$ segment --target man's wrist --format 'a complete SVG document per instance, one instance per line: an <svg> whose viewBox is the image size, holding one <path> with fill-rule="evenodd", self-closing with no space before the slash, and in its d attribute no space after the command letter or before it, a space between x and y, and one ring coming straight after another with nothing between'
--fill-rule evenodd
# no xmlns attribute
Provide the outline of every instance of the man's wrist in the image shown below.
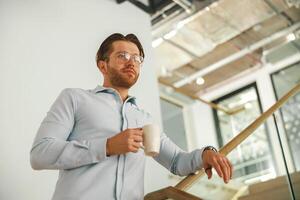
<svg viewBox="0 0 300 200"><path fill-rule="evenodd" d="M211 146L207 146L203 149L202 153L201 157L202 155L202 160L203 158L203 156L205 152L206 151L210 150L215 152L216 154L218 151L215 147Z"/></svg>
<svg viewBox="0 0 300 200"><path fill-rule="evenodd" d="M218 151L215 147L211 146L206 146L203 150L203 152L207 150L212 150L217 153Z"/></svg>

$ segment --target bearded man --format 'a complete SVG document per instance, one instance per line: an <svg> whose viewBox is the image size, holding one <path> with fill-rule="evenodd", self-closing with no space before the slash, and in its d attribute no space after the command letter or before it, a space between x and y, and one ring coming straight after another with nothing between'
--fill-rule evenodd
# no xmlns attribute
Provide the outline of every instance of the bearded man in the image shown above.
<svg viewBox="0 0 300 200"><path fill-rule="evenodd" d="M118 33L114 33L104 40L97 53L96 63L104 78L103 85L92 90L74 89L64 89L58 97L42 122L33 143L30 155L31 167L36 170L47 169L59 170L59 176L52 199L57 200L140 200L144 198L144 179L145 155L141 146L143 139L143 132L142 127L153 122L151 115L138 107L134 97L128 95L129 90L137 81L144 58L143 48L137 37L133 34L123 35ZM160 143L160 153L153 158L164 167L176 175L185 176L204 167L209 178L212 176L213 167L226 184L232 176L232 167L227 158L217 152L215 148L209 146L189 152L183 151L170 140L165 134L161 132Z"/></svg>

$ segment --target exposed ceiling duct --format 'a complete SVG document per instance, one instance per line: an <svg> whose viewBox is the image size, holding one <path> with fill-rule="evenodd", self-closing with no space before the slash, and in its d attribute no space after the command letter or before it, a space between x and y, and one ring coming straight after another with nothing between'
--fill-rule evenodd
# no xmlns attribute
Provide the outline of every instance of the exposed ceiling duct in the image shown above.
<svg viewBox="0 0 300 200"><path fill-rule="evenodd" d="M156 55L160 62L156 70L159 77L160 83L178 88L185 93L195 94L203 92L225 80L256 67L260 67L264 49L269 49L286 42L288 37L297 37L297 33L299 29L300 15L300 10L296 8L296 3L291 4L284 0L221 0L213 3L192 15L168 27L173 28L154 32L154 42Z"/></svg>
<svg viewBox="0 0 300 200"><path fill-rule="evenodd" d="M204 69L200 70L193 74L182 79L178 81L173 84L176 88L181 87L186 84L197 79L197 77L201 77L223 66L241 58L266 45L276 40L281 38L294 31L299 29L300 27L300 22L298 22L290 27L275 33L261 40L254 44L252 44L229 56L210 65L205 67Z"/></svg>
<svg viewBox="0 0 300 200"><path fill-rule="evenodd" d="M160 83L166 86L175 87L177 92L181 91L186 95L202 94L229 80L242 74L250 73L254 70L262 66L262 62L267 60L263 57L268 53L292 40L296 41L291 43L293 49L300 51L300 44L297 39L300 35L299 23L300 21L300 0L183 0L127 0L149 13L151 18L153 39L152 46L154 47L157 60L156 73ZM118 0L116 1L122 2L125 0Z"/></svg>

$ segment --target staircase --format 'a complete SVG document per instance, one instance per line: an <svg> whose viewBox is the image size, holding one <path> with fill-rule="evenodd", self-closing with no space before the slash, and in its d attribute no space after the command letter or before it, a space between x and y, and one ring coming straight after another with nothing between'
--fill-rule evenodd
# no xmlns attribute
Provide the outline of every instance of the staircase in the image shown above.
<svg viewBox="0 0 300 200"><path fill-rule="evenodd" d="M245 196L240 197L239 200L263 200L267 199L278 200L286 200L291 199L288 183L287 176L282 176L268 181L255 184L249 186L249 194ZM296 199L300 199L300 172L297 172L290 175Z"/></svg>
<svg viewBox="0 0 300 200"><path fill-rule="evenodd" d="M236 195L231 199L248 200L263 200L267 199L278 200L286 200L291 199L291 194L289 190L289 187L286 176L282 176L265 182L254 184L249 187L249 193L245 196L238 197L244 193L245 189L238 190ZM293 96L300 91L300 83L293 88L289 91L273 105L242 131L229 142L219 150L220 154L227 155L253 133L260 126L282 106L284 105L291 96ZM200 200L202 199L191 194L186 191L198 181L205 173L203 168L195 173L189 175L183 179L176 185L173 188L172 186L155 191L148 194L143 198L146 200L164 200L168 199L181 200ZM295 173L291 174L291 178L295 195L295 199L300 200L300 171ZM201 194L198 196L202 196Z"/></svg>

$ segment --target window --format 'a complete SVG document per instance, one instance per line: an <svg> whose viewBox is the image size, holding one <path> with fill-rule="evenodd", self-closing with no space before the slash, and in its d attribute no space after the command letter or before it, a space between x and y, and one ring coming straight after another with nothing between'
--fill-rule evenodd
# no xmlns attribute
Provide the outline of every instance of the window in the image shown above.
<svg viewBox="0 0 300 200"><path fill-rule="evenodd" d="M181 148L184 150L187 150L187 143L185 130L184 121L182 110L182 108L163 99L160 99L163 122L164 129L168 137Z"/></svg>
<svg viewBox="0 0 300 200"><path fill-rule="evenodd" d="M236 112L229 115L221 111L214 111L215 123L217 131L219 145L223 146L230 141L233 137L237 135L258 117L261 115L261 107L257 90L255 84L252 84L225 96L214 102ZM235 178L240 178L241 180L245 180L266 175L275 175L275 171L272 160L271 147L268 136L266 127L262 125L240 145L228 155L234 166L234 174Z"/></svg>
<svg viewBox="0 0 300 200"><path fill-rule="evenodd" d="M299 171L300 169L300 110L300 92L294 96L290 98L286 104L280 110L282 117L287 138L290 150L296 170ZM281 98L284 94L297 84L300 82L300 61L298 63L283 69L276 72L271 75L275 93L277 99Z"/></svg>

